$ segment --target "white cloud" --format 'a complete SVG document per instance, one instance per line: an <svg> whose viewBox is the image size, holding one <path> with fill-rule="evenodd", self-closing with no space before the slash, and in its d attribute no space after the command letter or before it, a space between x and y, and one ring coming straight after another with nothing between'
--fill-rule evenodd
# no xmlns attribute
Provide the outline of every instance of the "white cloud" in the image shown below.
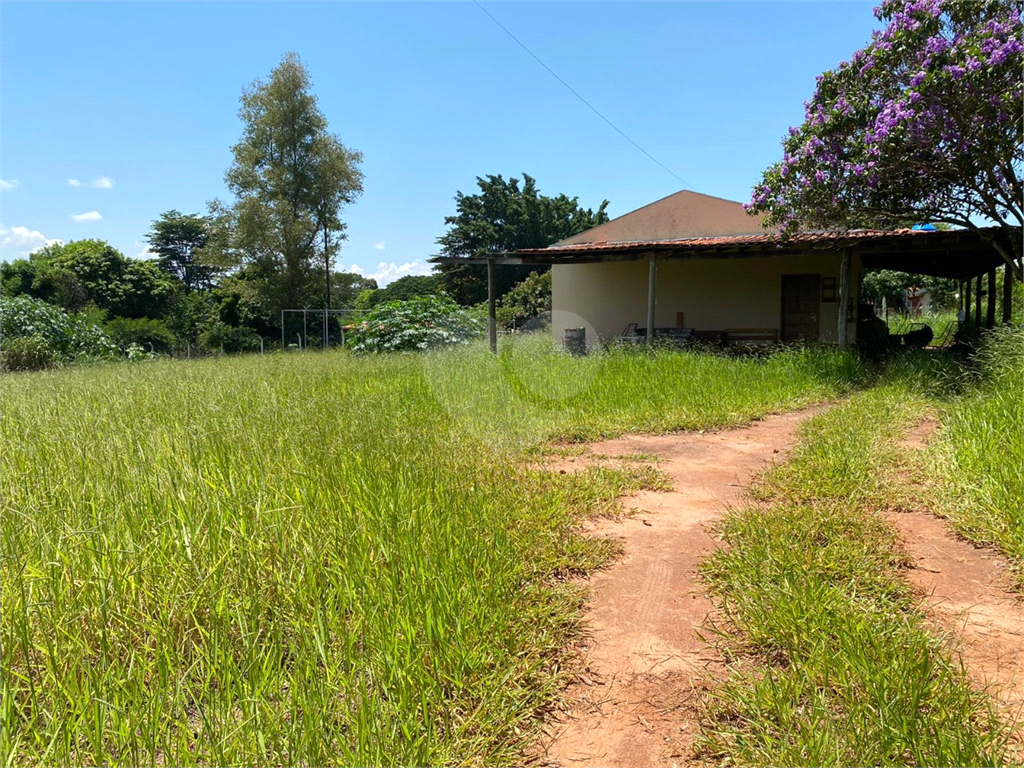
<svg viewBox="0 0 1024 768"><path fill-rule="evenodd" d="M68 179L68 184L73 187L80 187L87 186L104 189L108 189L113 188L114 182L110 177L101 176L89 182L83 182L77 179L71 178Z"/></svg>
<svg viewBox="0 0 1024 768"><path fill-rule="evenodd" d="M148 243L136 241L135 246L141 249L135 256L136 259L153 259L158 257L158 254L151 251Z"/></svg>
<svg viewBox="0 0 1024 768"><path fill-rule="evenodd" d="M371 272L364 270L358 265L352 265L348 271L359 274L366 278L375 279L381 288L400 278L409 275L430 275L434 269L431 264L418 260L416 261L399 264L392 262L379 262L375 270Z"/></svg>
<svg viewBox="0 0 1024 768"><path fill-rule="evenodd" d="M70 218L74 221L78 222L91 221L97 221L102 219L101 214L97 211L94 210L86 213L73 215Z"/></svg>
<svg viewBox="0 0 1024 768"><path fill-rule="evenodd" d="M18 226L7 228L0 225L0 258L5 259L23 257L48 245L61 242L59 240L47 238L39 231L31 230L26 227Z"/></svg>
<svg viewBox="0 0 1024 768"><path fill-rule="evenodd" d="M6 190L16 188L19 184L19 180L15 179L8 181L0 178L0 189Z"/></svg>
<svg viewBox="0 0 1024 768"><path fill-rule="evenodd" d="M382 251L386 249L386 241L382 240L375 244L373 247L376 250Z"/></svg>

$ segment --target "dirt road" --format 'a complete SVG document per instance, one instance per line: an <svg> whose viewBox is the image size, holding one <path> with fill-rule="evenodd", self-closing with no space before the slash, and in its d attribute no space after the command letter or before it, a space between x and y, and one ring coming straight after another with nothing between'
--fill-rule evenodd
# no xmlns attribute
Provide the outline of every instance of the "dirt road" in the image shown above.
<svg viewBox="0 0 1024 768"><path fill-rule="evenodd" d="M542 757L548 764L564 766L669 766L690 763L692 739L697 729L690 693L721 673L723 661L697 633L712 607L696 580L699 563L719 544L707 529L729 505L738 504L753 476L774 462L782 460L795 441L798 425L820 409L767 417L744 428L705 433L623 437L591 445L594 455L561 462L559 467L568 471L597 463L615 463L616 457L643 454L658 456L658 467L671 478L674 488L669 492L644 492L628 499L625 506L638 511L629 519L595 524L593 534L621 537L625 557L591 579L592 600L587 619L591 633L586 649L583 675L568 691L569 710L562 714Z"/></svg>

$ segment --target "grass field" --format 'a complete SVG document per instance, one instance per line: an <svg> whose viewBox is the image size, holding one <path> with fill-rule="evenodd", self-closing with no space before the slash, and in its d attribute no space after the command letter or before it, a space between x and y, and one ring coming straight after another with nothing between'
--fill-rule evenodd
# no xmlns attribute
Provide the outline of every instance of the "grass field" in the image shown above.
<svg viewBox="0 0 1024 768"><path fill-rule="evenodd" d="M560 651L575 632L580 595L563 577L593 568L609 555L608 546L576 535L580 515L611 510L619 493L652 480L642 473L595 471L577 477L530 470L523 459L553 438L582 439L632 430L656 431L734 424L847 392L866 378L853 356L825 350L792 351L761 361L666 352L651 355L623 352L579 360L551 352L541 339L506 347L497 359L478 348L422 356L356 357L334 352L132 364L3 377L0 404L0 534L1 751L4 764L516 764L559 680Z"/></svg>

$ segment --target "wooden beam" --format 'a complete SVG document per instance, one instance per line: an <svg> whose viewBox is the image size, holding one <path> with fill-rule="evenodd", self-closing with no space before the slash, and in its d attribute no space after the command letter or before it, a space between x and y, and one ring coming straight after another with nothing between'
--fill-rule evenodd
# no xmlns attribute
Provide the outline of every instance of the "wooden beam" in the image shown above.
<svg viewBox="0 0 1024 768"><path fill-rule="evenodd" d="M654 336L654 325L657 279L657 266L655 254L651 253L649 257L649 277L648 294L647 317L646 339L648 346L652 345Z"/></svg>
<svg viewBox="0 0 1024 768"><path fill-rule="evenodd" d="M995 325L996 309L996 294L997 290L996 283L996 271L994 268L988 272L988 297L986 321L986 328L993 328Z"/></svg>
<svg viewBox="0 0 1024 768"><path fill-rule="evenodd" d="M850 294L850 267L851 257L850 250L846 249L843 253L841 264L840 285L839 298L837 339L840 348L848 346L848 327L847 318Z"/></svg>
<svg viewBox="0 0 1024 768"><path fill-rule="evenodd" d="M495 259L490 257L487 261L488 305L488 325L490 349L492 353L497 353L497 335L496 312L496 298Z"/></svg>
<svg viewBox="0 0 1024 768"><path fill-rule="evenodd" d="M1005 326L1011 322L1013 305L1013 287L1015 278L1011 269L1007 265L1004 269L1004 279L1002 303L1002 322Z"/></svg>

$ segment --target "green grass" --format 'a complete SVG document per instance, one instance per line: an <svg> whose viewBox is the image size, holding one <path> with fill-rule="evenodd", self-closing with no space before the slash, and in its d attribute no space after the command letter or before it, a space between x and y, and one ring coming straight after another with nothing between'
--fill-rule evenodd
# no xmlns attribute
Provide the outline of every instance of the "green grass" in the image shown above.
<svg viewBox="0 0 1024 768"><path fill-rule="evenodd" d="M1006 734L984 694L974 691L954 656L927 628L899 568L905 563L895 529L875 511L915 503L915 490L900 482L899 441L905 431L955 383L955 372L939 358L920 356L894 362L876 388L861 392L804 425L800 444L789 462L765 475L755 492L768 506L731 511L721 527L726 546L705 563L704 575L727 620L720 637L744 661L710 701L704 750L710 759L737 765L997 765L1006 761Z"/></svg>
<svg viewBox="0 0 1024 768"><path fill-rule="evenodd" d="M659 482L650 472L605 469L565 475L529 469L527 460L553 438L576 440L634 430L664 430L732 424L845 393L865 376L852 356L823 350L784 353L764 362L679 353L619 354L577 360L550 352L542 340L528 340L491 357L481 347L422 356L356 357L333 352L136 364L3 377L0 404L0 676L0 757L5 764L516 764L559 685L560 653L575 634L582 592L565 579L605 562L611 545L577 535L581 515L612 511L621 492Z"/></svg>
<svg viewBox="0 0 1024 768"><path fill-rule="evenodd" d="M928 459L935 475L933 509L949 518L955 528L972 541L996 548L1006 555L1015 570L1018 586L1022 585L1022 559L1024 555L1024 437L1024 336L1019 325L990 333L976 362L977 367L965 393L941 409L942 425Z"/></svg>

